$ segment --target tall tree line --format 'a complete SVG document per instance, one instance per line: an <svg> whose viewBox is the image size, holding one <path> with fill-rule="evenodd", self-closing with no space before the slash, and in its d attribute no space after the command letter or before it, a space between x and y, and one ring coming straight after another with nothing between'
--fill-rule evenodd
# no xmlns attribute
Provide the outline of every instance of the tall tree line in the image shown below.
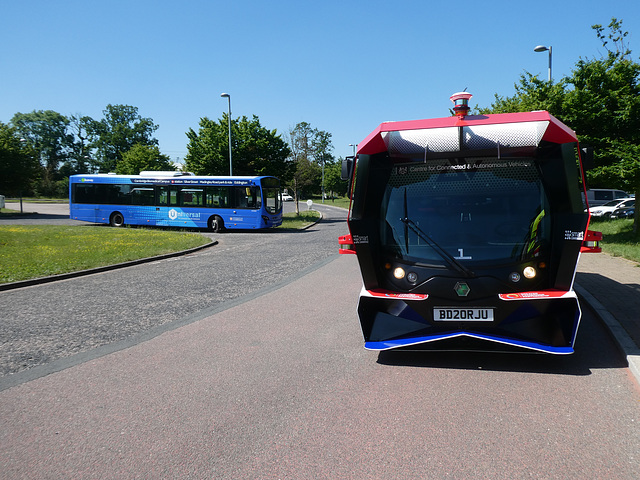
<svg viewBox="0 0 640 480"><path fill-rule="evenodd" d="M151 119L140 116L136 107L124 105L107 105L101 120L79 115L66 116L51 110L15 114L8 125L0 122L0 193L13 196L21 195L66 196L69 176L76 173L105 173L136 174L144 170L176 170L168 156L161 154L154 133L158 127ZM234 175L268 175L280 178L284 187L295 193L296 199L327 191L334 193L344 193L344 183L340 179L339 166L332 154L331 133L313 128L305 121L291 129L287 141L275 130L270 130L263 126L256 115L249 119L245 116L231 120L232 163ZM184 169L199 175L229 175L229 117L224 114L217 122L206 117L201 118L198 131L191 129L186 133L188 141Z"/></svg>
<svg viewBox="0 0 640 480"><path fill-rule="evenodd" d="M284 187L293 193L298 207L297 200L326 192L330 194L345 194L347 184L340 179L340 164L332 154L331 133L312 127L308 122L301 122L290 129L285 139L275 130L270 130L261 125L258 117L254 115L250 120L245 116L231 120L231 132L232 170L234 175L269 175L278 177ZM198 131L191 129L186 133L189 141L187 146L188 152L185 158L185 169L199 175L228 175L230 170L229 147L229 116L225 113L221 118L215 121L205 117L200 120Z"/></svg>
<svg viewBox="0 0 640 480"><path fill-rule="evenodd" d="M168 156L161 154L153 134L158 127L151 119L142 117L136 107L125 105L109 105L103 110L103 118L98 121L88 116L74 115L68 117L52 110L41 110L28 113L16 113L8 124L0 123L0 193L7 195L35 195L65 197L67 192L69 174L81 173L114 172L127 174L139 173L139 169L160 170L173 168Z"/></svg>

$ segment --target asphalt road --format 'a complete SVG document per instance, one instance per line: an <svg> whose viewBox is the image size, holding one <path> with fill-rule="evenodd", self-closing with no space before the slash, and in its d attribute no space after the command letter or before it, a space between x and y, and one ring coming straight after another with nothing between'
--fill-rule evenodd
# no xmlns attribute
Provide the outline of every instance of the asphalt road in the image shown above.
<svg viewBox="0 0 640 480"><path fill-rule="evenodd" d="M113 322L125 329L134 322L126 314L152 320L153 315L177 317L163 331L148 338L134 333L128 344L102 355L90 355L101 346L48 363L65 362L55 373L36 375L0 392L0 479L77 478L371 479L376 478L433 479L596 478L637 479L640 465L640 392L604 328L585 310L574 356L428 353L380 354L364 350L354 307L361 283L355 256L335 256L336 236L347 231L341 213L308 231L290 236L271 233L243 240L234 235L206 252L176 261L187 273L176 281L170 261L144 265L110 278L111 272L84 278L91 286L84 290L79 279L61 282L55 291L44 285L0 294L2 322L11 317L3 311L14 299L32 314L20 317L24 321L38 315L61 322L70 314L75 320L52 327L48 338L84 331L80 338L93 335L92 321L108 330ZM260 286L217 304L193 306L192 314L173 310L174 301L185 308L203 294L215 302L215 287L247 270L256 271L252 261L271 259L274 251L307 259L306 267L289 266L287 274L280 278L281 264L260 273ZM83 314L81 301L67 307L64 314L54 314L47 302L63 308L67 297L102 292L120 294L127 300L100 311L90 298ZM51 323L44 320L21 332L37 335ZM172 286L186 282L190 286L174 296ZM217 267L225 256L233 256L236 260ZM41 366L18 372L19 376L45 367Z"/></svg>
<svg viewBox="0 0 640 480"><path fill-rule="evenodd" d="M23 212L24 215L15 214L6 218L0 218L0 225L15 224L25 224L23 225L36 224L71 225L87 225L87 223L69 219L69 208L68 204L47 203L31 203L23 202L22 209L19 203L15 202L6 202L6 208L19 212ZM39 215L32 215L36 213Z"/></svg>

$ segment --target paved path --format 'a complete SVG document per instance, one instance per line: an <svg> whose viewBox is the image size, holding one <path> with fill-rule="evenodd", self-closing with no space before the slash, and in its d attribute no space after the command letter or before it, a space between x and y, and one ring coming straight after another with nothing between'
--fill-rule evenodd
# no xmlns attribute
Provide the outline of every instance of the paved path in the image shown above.
<svg viewBox="0 0 640 480"><path fill-rule="evenodd" d="M632 372L640 383L640 265L635 262L605 254L581 254L576 277L576 289L583 299L587 301L603 320L616 339L628 362Z"/></svg>

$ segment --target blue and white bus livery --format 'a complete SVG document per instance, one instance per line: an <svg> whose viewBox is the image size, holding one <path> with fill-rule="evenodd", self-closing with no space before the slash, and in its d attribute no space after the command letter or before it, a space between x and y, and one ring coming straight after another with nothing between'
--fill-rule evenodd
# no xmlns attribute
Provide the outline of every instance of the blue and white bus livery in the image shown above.
<svg viewBox="0 0 640 480"><path fill-rule="evenodd" d="M261 229L279 226L282 222L282 204L279 179L265 176L245 177L221 177L188 175L171 172L142 172L142 175L116 175L110 174L74 175L69 178L70 219L107 224L114 226L135 225L206 228L216 232L225 229Z"/></svg>

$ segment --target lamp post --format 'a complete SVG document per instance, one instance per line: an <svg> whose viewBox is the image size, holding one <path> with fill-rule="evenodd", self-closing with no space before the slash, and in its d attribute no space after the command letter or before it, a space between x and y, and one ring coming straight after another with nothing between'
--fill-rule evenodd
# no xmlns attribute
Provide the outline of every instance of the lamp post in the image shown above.
<svg viewBox="0 0 640 480"><path fill-rule="evenodd" d="M536 52L542 52L547 51L549 52L548 57L549 57L548 76L548 81L551 82L552 76L552 46L547 47L543 45L539 45L534 48L535 53Z"/></svg>
<svg viewBox="0 0 640 480"><path fill-rule="evenodd" d="M220 97L226 97L228 100L228 131L229 153L229 176L233 176L232 169L232 156L231 133L231 107L230 94L226 93L222 93Z"/></svg>
<svg viewBox="0 0 640 480"><path fill-rule="evenodd" d="M353 156L355 157L356 154L356 150L357 144L350 144L348 145L353 147Z"/></svg>

